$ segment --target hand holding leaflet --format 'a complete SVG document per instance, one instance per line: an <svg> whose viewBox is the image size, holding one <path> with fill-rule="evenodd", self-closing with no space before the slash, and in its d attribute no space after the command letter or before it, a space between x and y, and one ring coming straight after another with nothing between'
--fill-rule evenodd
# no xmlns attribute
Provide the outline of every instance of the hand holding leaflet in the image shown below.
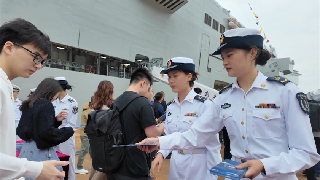
<svg viewBox="0 0 320 180"><path fill-rule="evenodd" d="M235 180L239 180L244 176L247 171L247 167L246 169L237 169L234 167L242 163L235 161L234 161L227 159L223 161L216 166L210 169L210 173L213 174L227 178Z"/></svg>

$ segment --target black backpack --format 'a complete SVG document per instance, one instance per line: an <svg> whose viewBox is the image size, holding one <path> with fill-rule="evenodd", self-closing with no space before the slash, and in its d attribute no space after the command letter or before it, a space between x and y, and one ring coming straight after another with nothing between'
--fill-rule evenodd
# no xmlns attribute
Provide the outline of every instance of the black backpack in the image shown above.
<svg viewBox="0 0 320 180"><path fill-rule="evenodd" d="M313 131L316 132L320 132L320 102L315 101L311 100L312 101L309 101L310 114L309 115L310 121L312 128Z"/></svg>
<svg viewBox="0 0 320 180"><path fill-rule="evenodd" d="M88 137L91 151L92 165L95 170L109 174L116 172L121 166L124 160L128 148L124 147L111 147L114 145L120 145L127 144L126 142L124 133L122 129L121 113L133 100L142 96L136 94L127 99L126 103L118 106L114 104L111 105L110 109L106 110L99 110L91 112L88 116L87 125L86 123L85 132Z"/></svg>

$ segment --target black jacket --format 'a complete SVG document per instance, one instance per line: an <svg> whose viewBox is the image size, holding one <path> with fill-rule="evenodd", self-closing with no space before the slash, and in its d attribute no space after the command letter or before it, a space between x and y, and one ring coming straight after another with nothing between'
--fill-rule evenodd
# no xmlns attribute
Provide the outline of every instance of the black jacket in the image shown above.
<svg viewBox="0 0 320 180"><path fill-rule="evenodd" d="M167 104L165 100L164 99L161 103L161 104L163 107L165 112L166 112L167 106Z"/></svg>
<svg viewBox="0 0 320 180"><path fill-rule="evenodd" d="M22 111L22 115L18 126L16 131L18 136L25 141L35 140L38 149L46 149L58 145L72 137L74 133L72 127L65 127L58 129L62 122L56 120L54 108L51 102L47 100L42 99L38 99L33 103L33 107L28 108Z"/></svg>

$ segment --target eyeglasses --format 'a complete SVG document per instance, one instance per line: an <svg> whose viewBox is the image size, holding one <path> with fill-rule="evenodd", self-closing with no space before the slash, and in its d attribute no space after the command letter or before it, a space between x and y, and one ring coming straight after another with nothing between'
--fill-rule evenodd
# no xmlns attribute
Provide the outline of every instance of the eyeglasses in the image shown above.
<svg viewBox="0 0 320 180"><path fill-rule="evenodd" d="M37 65L39 64L44 65L45 61L41 56L39 53L33 52L32 51L28 49L23 46L16 43L12 43L15 45L22 48L32 54L33 58L33 62Z"/></svg>

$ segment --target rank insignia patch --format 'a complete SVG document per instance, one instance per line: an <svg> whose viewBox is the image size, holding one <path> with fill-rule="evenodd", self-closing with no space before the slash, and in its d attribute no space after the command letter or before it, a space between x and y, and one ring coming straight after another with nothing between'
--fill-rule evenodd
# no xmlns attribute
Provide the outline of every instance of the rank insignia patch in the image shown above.
<svg viewBox="0 0 320 180"><path fill-rule="evenodd" d="M199 95L197 95L193 98L197 100L198 100L203 103L206 99L206 98Z"/></svg>
<svg viewBox="0 0 320 180"><path fill-rule="evenodd" d="M277 76L273 77L269 77L268 76L267 81L273 81L278 82L284 85L285 85L290 82L289 80L283 77Z"/></svg>
<svg viewBox="0 0 320 180"><path fill-rule="evenodd" d="M296 94L296 98L298 99L299 105L303 111L304 112L309 115L310 111L308 101L307 103L307 98L306 94L305 94L301 92L300 92Z"/></svg>

